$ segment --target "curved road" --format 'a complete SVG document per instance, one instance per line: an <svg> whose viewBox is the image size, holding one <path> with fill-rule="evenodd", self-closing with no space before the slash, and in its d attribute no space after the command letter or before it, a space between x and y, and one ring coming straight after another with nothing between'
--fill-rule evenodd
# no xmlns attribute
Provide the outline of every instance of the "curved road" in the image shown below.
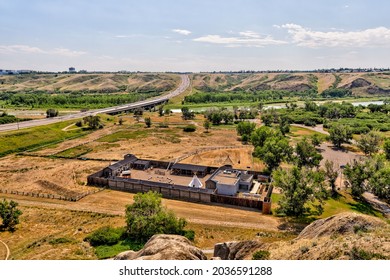
<svg viewBox="0 0 390 280"><path fill-rule="evenodd" d="M124 111L136 108L159 104L168 101L169 99L181 94L188 88L190 84L190 80L188 75L181 75L181 83L178 88L171 92L165 95L150 99L133 103L126 104L107 108L92 110L85 112L76 113L58 117L27 121L23 122L8 124L0 125L0 131L10 131L19 129L32 127L50 124L59 122L67 120L82 118L86 116L99 114L102 113L112 113Z"/></svg>
<svg viewBox="0 0 390 280"><path fill-rule="evenodd" d="M9 247L8 247L6 243L5 243L1 240L0 239L0 243L2 243L6 249L6 255L5 260L8 260L10 253Z"/></svg>

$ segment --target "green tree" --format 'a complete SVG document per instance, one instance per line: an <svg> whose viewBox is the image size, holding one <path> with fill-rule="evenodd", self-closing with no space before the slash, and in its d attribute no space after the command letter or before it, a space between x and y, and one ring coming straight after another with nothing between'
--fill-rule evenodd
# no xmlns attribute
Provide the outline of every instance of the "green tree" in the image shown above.
<svg viewBox="0 0 390 280"><path fill-rule="evenodd" d="M252 144L256 147L260 147L264 146L264 144L267 138L274 136L282 137L281 133L279 131L275 131L275 130L271 128L266 126L262 126L262 127L256 129L252 132L251 136L251 140Z"/></svg>
<svg viewBox="0 0 390 280"><path fill-rule="evenodd" d="M122 125L124 121L123 118L119 118L118 122L120 126L121 125Z"/></svg>
<svg viewBox="0 0 390 280"><path fill-rule="evenodd" d="M323 138L318 134L316 133L311 136L311 141L312 145L316 147L320 146L323 141Z"/></svg>
<svg viewBox="0 0 390 280"><path fill-rule="evenodd" d="M57 117L59 113L58 110L54 109L48 109L46 112L46 117L48 118Z"/></svg>
<svg viewBox="0 0 390 280"><path fill-rule="evenodd" d="M203 126L206 130L207 134L209 129L210 129L211 125L210 121L207 119L206 119L203 124Z"/></svg>
<svg viewBox="0 0 390 280"><path fill-rule="evenodd" d="M163 107L165 106L161 105L158 107L158 112L160 117L164 115L164 108Z"/></svg>
<svg viewBox="0 0 390 280"><path fill-rule="evenodd" d="M390 160L390 138L389 138L385 140L383 147L384 153L385 151L385 156L387 160Z"/></svg>
<svg viewBox="0 0 390 280"><path fill-rule="evenodd" d="M357 145L366 155L370 155L374 153L378 152L382 138L378 131L370 131L369 133L361 135L361 137L358 141Z"/></svg>
<svg viewBox="0 0 390 280"><path fill-rule="evenodd" d="M370 177L368 182L370 191L376 195L381 199L383 199L390 203L390 166L386 166L382 168L381 168Z"/></svg>
<svg viewBox="0 0 390 280"><path fill-rule="evenodd" d="M18 204L18 203L12 200L9 203L6 199L2 199L4 201L0 202L0 216L2 220L1 230L7 230L14 231L17 224L19 224L19 217L22 213L22 211L17 208Z"/></svg>
<svg viewBox="0 0 390 280"><path fill-rule="evenodd" d="M278 203L279 205L278 212L289 216L294 216L298 217L303 215L310 214L311 210L310 206L311 206L317 209L317 214L321 214L323 211L322 205L327 197L327 193L324 184L324 176L323 172L315 171L305 168L299 168L295 166L290 170L284 170L280 169L276 170L271 174L274 182L274 186L281 189L281 197Z"/></svg>
<svg viewBox="0 0 390 280"><path fill-rule="evenodd" d="M251 135L254 130L256 126L256 124L248 121L242 121L244 122L239 122L236 129L238 134L239 135L241 136L245 134L246 135Z"/></svg>
<svg viewBox="0 0 390 280"><path fill-rule="evenodd" d="M327 160L325 162L324 168L325 176L328 181L331 188L332 194L332 196L335 196L337 194L336 187L336 181L338 177L339 170L336 167L334 163L334 162Z"/></svg>
<svg viewBox="0 0 390 280"><path fill-rule="evenodd" d="M263 112L261 116L261 119L265 126L271 127L270 126L272 125L273 121L273 116L270 114L266 112Z"/></svg>
<svg viewBox="0 0 390 280"><path fill-rule="evenodd" d="M196 118L195 117L195 116L194 112L190 111L191 110L187 107L182 107L181 112L182 110L182 117L184 120L188 120Z"/></svg>
<svg viewBox="0 0 390 280"><path fill-rule="evenodd" d="M352 139L352 134L351 130L349 126L345 126L341 124L334 124L329 130L329 138L335 147L340 148L343 143L345 143L349 142L350 139Z"/></svg>
<svg viewBox="0 0 390 280"><path fill-rule="evenodd" d="M305 136L304 138L300 140L297 144L295 148L295 151L297 163L299 167L305 166L310 167L318 167L323 157L322 156L316 149L307 139Z"/></svg>
<svg viewBox="0 0 390 280"><path fill-rule="evenodd" d="M97 129L99 127L100 123L100 118L99 116L95 116L89 115L91 116L87 116L83 118L84 123L87 124L90 129Z"/></svg>
<svg viewBox="0 0 390 280"><path fill-rule="evenodd" d="M145 124L149 129L151 126L152 122L150 117L145 117Z"/></svg>
<svg viewBox="0 0 390 280"><path fill-rule="evenodd" d="M354 160L352 164L347 164L344 170L343 174L344 174L346 179L347 179L348 186L351 187L351 191L352 195L358 198L361 198L362 194L367 190L367 179L371 177L372 174L367 161L361 160L360 161Z"/></svg>
<svg viewBox="0 0 390 280"><path fill-rule="evenodd" d="M182 234L186 225L186 220L181 218L177 218L173 212L168 210L161 205L161 194L149 191L148 193L139 193L134 196L134 203L126 206L125 216L126 214L126 227L129 238L138 241L145 241L155 234Z"/></svg>
<svg viewBox="0 0 390 280"><path fill-rule="evenodd" d="M254 156L260 158L267 166L269 172L271 172L280 165L282 161L286 161L290 159L292 154L292 148L290 147L287 139L282 137L273 136L269 137L265 141L263 147L259 146L255 148L254 152Z"/></svg>

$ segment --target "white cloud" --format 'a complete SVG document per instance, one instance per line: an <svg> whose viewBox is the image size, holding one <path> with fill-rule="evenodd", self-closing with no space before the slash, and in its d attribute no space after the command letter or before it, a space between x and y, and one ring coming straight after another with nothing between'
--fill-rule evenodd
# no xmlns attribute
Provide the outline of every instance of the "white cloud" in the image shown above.
<svg viewBox="0 0 390 280"><path fill-rule="evenodd" d="M64 56L71 57L75 57L80 56L86 54L86 52L80 51L75 51L64 48L56 48L51 51L46 52L49 54L54 54Z"/></svg>
<svg viewBox="0 0 390 280"><path fill-rule="evenodd" d="M170 31L183 35L187 36L191 34L192 32L188 30L182 29L174 29Z"/></svg>
<svg viewBox="0 0 390 280"><path fill-rule="evenodd" d="M314 31L308 28L303 27L299 25L290 23L291 24L285 24L280 27L287 29L288 33L292 35L293 42L299 46L303 46L312 48L323 47L365 47L390 46L390 29L384 27L380 27L358 31L331 31L327 32L319 31Z"/></svg>
<svg viewBox="0 0 390 280"><path fill-rule="evenodd" d="M228 47L239 47L243 46L250 47L262 47L268 45L281 45L287 43L284 41L274 39L273 37L268 35L266 36L262 36L256 32L250 31L242 31L244 32L239 32L239 36L223 37L219 35L208 35L193 39L193 41L200 42L215 44L219 44L224 45Z"/></svg>
<svg viewBox="0 0 390 280"><path fill-rule="evenodd" d="M44 51L42 49L25 45L0 45L0 53L4 54L19 53L29 53L31 54L44 53Z"/></svg>
<svg viewBox="0 0 390 280"><path fill-rule="evenodd" d="M57 55L69 57L74 57L86 54L86 52L80 51L75 51L64 48L56 48L49 50L44 50L40 48L26 45L0 45L0 53L3 54L36 54L42 54Z"/></svg>

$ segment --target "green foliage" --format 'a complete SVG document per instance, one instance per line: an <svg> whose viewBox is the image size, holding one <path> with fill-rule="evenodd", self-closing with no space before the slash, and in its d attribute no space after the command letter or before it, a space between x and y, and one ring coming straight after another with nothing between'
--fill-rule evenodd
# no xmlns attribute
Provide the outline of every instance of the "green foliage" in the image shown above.
<svg viewBox="0 0 390 280"><path fill-rule="evenodd" d="M22 213L22 211L17 208L18 204L18 203L12 200L9 203L6 199L2 199L4 200L0 203L0 216L2 220L2 223L0 227L1 230L5 230L14 231L17 224L19 224L19 217Z"/></svg>
<svg viewBox="0 0 390 280"><path fill-rule="evenodd" d="M358 248L354 246L351 250L349 255L352 260L363 260L382 259L387 259L389 258L385 256L377 253L368 252L364 250Z"/></svg>
<svg viewBox="0 0 390 280"><path fill-rule="evenodd" d="M143 120L145 120L145 124L149 129L151 127L152 121L151 123L151 118L149 117L147 117Z"/></svg>
<svg viewBox="0 0 390 280"><path fill-rule="evenodd" d="M187 230L185 231L184 232L184 237L185 237L191 241L194 241L195 239L195 232L192 230Z"/></svg>
<svg viewBox="0 0 390 280"><path fill-rule="evenodd" d="M343 172L347 181L348 185L351 189L352 195L360 199L362 195L366 190L369 190L369 186L368 181L369 179L374 177L376 172L380 171L383 167L383 163L381 159L375 159L359 160L354 160L353 163L347 164Z"/></svg>
<svg viewBox="0 0 390 280"><path fill-rule="evenodd" d="M281 188L282 194L279 201L278 200L279 207L277 211L282 214L299 217L311 213L311 206L315 207L319 216L323 210L322 205L327 197L327 193L324 184L324 176L323 172L315 171L305 168L301 169L295 166L290 170L283 170L279 169L274 171L272 174L275 187Z"/></svg>
<svg viewBox="0 0 390 280"><path fill-rule="evenodd" d="M311 167L318 167L323 157L322 156L316 149L308 140L305 136L304 138L300 140L297 144L295 148L296 160L299 168L300 167L304 166Z"/></svg>
<svg viewBox="0 0 390 280"><path fill-rule="evenodd" d="M211 126L211 124L209 120L207 119L206 119L203 124L203 126L206 130L207 133L208 131Z"/></svg>
<svg viewBox="0 0 390 280"><path fill-rule="evenodd" d="M254 156L260 158L266 164L269 171L271 172L280 165L283 160L289 160L292 154L292 149L289 145L289 141L285 138L279 137L268 137L265 141L263 146L255 147Z"/></svg>
<svg viewBox="0 0 390 280"><path fill-rule="evenodd" d="M332 191L332 196L335 196L337 192L336 189L336 183L335 185L338 175L339 171L334 163L334 162L327 160L325 162L324 168L325 176L329 183Z"/></svg>
<svg viewBox="0 0 390 280"><path fill-rule="evenodd" d="M87 134L89 131L83 131L79 129L74 129L66 131L62 130L64 128L69 125L73 123L73 122L68 121L66 122L57 123L44 126L40 126L33 128L24 129L20 131L9 132L0 134L0 157L11 153L20 152L40 147L46 145L63 142L68 139L73 139Z"/></svg>
<svg viewBox="0 0 390 280"><path fill-rule="evenodd" d="M59 112L57 111L59 110L53 109L48 109L46 112L46 117L48 118L57 117Z"/></svg>
<svg viewBox="0 0 390 280"><path fill-rule="evenodd" d="M124 120L122 119L124 118L119 118L118 123L119 125L123 125Z"/></svg>
<svg viewBox="0 0 390 280"><path fill-rule="evenodd" d="M163 116L164 116L164 106L162 105L161 104L158 108L158 112L160 117Z"/></svg>
<svg viewBox="0 0 390 280"><path fill-rule="evenodd" d="M188 104L215 103L239 103L250 102L257 103L265 101L270 101L281 100L284 98L289 98L300 97L302 98L313 97L313 93L316 93L315 90L309 90L302 92L298 92L283 90L259 90L248 92L244 92L238 89L238 90L231 92L198 92L194 94L184 97L184 103ZM207 90L211 91L213 89L205 89L204 87L203 91Z"/></svg>
<svg viewBox="0 0 390 280"><path fill-rule="evenodd" d="M4 100L6 102L6 106L13 107L49 108L102 108L136 102L159 95L159 92L122 94L113 94L101 93L103 94L77 92L67 93L56 93L55 95L41 92L34 92L30 93L12 93L0 96L0 100Z"/></svg>
<svg viewBox="0 0 390 280"><path fill-rule="evenodd" d="M256 125L257 124L246 121L242 121L244 122L239 122L236 129L238 134L238 135L242 136L243 135L251 135L255 128L256 128Z"/></svg>
<svg viewBox="0 0 390 280"><path fill-rule="evenodd" d="M185 126L183 129L184 132L192 132L196 131L196 126L192 124Z"/></svg>
<svg viewBox="0 0 390 280"><path fill-rule="evenodd" d="M182 118L185 120L190 120L195 118L195 115L193 111L192 111L187 107L182 107L181 112L182 110Z"/></svg>
<svg viewBox="0 0 390 280"><path fill-rule="evenodd" d="M127 229L123 228L114 228L107 226L98 229L86 237L84 240L85 241L89 242L92 246L111 245L117 244L123 237Z"/></svg>
<svg viewBox="0 0 390 280"><path fill-rule="evenodd" d="M350 96L352 95L352 91L350 89L340 88L330 88L322 92L322 94L324 97L331 98L340 98Z"/></svg>
<svg viewBox="0 0 390 280"><path fill-rule="evenodd" d="M183 234L186 223L186 220L180 218L176 218L175 214L162 206L161 201L161 194L149 191L148 193L139 193L134 196L134 203L126 206L126 220L127 226L126 228L128 237L132 240L141 241L145 241L155 234Z"/></svg>
<svg viewBox="0 0 390 280"><path fill-rule="evenodd" d="M251 136L251 140L252 144L256 147L263 147L265 142L267 138L277 136L281 137L281 133L271 128L266 126L262 126L262 127L256 129L252 132Z"/></svg>
<svg viewBox="0 0 390 280"><path fill-rule="evenodd" d="M253 260L268 260L270 256L270 252L265 250L259 250L261 251L257 251L253 254L252 259Z"/></svg>
<svg viewBox="0 0 390 280"><path fill-rule="evenodd" d="M101 126L100 120L100 116L94 116L90 115L83 118L84 123L87 125L88 125L89 129L96 129Z"/></svg>
<svg viewBox="0 0 390 280"><path fill-rule="evenodd" d="M321 144L324 140L325 139L318 134L316 133L314 134L310 137L311 143L313 146L317 147L321 145Z"/></svg>
<svg viewBox="0 0 390 280"><path fill-rule="evenodd" d="M0 124L4 124L17 122L18 120L15 116L11 115L6 114L8 113L2 112L0 115Z"/></svg>
<svg viewBox="0 0 390 280"><path fill-rule="evenodd" d="M344 143L348 143L351 138L352 140L352 133L350 128L348 127L350 126L346 126L339 124L334 124L329 130L329 137L334 146L338 147L336 148L341 148L341 145Z"/></svg>
<svg viewBox="0 0 390 280"><path fill-rule="evenodd" d="M80 120L78 121L74 124L78 127L82 127L83 126L83 122Z"/></svg>
<svg viewBox="0 0 390 280"><path fill-rule="evenodd" d="M383 147L384 153L385 151L385 156L387 160L390 160L390 138L389 138L385 140Z"/></svg>
<svg viewBox="0 0 390 280"><path fill-rule="evenodd" d="M100 259L104 259L111 258L117 255L122 252L130 250L137 251L143 248L144 244L145 243L132 242L134 241L128 240L123 240L113 245L102 245L95 247L95 253L99 260Z"/></svg>
<svg viewBox="0 0 390 280"><path fill-rule="evenodd" d="M366 155L370 155L374 153L378 152L382 138L380 134L376 131L370 131L369 133L365 134L362 135L358 142L358 146Z"/></svg>
<svg viewBox="0 0 390 280"><path fill-rule="evenodd" d="M49 244L53 245L69 243L74 243L75 241L74 239L66 237L62 237L54 239L53 239L49 241Z"/></svg>

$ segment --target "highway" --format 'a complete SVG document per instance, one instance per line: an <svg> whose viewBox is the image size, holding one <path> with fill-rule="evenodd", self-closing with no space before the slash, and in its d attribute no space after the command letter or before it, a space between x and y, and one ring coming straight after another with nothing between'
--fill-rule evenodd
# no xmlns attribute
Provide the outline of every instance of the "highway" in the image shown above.
<svg viewBox="0 0 390 280"><path fill-rule="evenodd" d="M0 131L9 131L38 126L50 124L68 120L77 119L82 118L86 116L99 114L104 113L112 113L121 112L137 108L160 104L165 102L174 97L181 94L188 88L190 84L190 80L188 75L180 75L181 79L181 82L178 88L171 92L165 95L142 101L111 107L101 109L89 110L89 111L71 114L58 117L41 119L1 125L0 126Z"/></svg>

